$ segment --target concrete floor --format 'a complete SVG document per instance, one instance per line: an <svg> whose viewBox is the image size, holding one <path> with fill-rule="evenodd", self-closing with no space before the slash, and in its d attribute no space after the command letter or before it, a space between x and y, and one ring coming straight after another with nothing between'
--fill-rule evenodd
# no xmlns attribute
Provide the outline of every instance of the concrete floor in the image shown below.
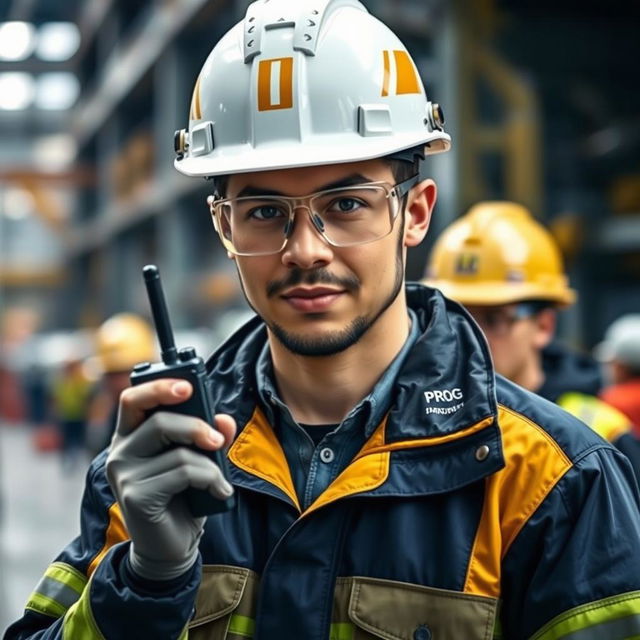
<svg viewBox="0 0 640 640"><path fill-rule="evenodd" d="M48 565L67 543L79 533L79 521L80 505L88 459L83 458L72 471L63 472L58 453L37 453L32 445L32 432L27 425L11 425L0 423L0 638L10 623L21 615L26 600Z"/></svg>

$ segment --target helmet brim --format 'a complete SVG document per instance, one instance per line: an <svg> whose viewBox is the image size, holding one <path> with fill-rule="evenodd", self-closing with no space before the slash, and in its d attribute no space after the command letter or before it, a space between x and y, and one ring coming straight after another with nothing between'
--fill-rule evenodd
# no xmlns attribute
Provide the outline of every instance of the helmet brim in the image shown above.
<svg viewBox="0 0 640 640"><path fill-rule="evenodd" d="M294 142L288 145L279 144L260 148L252 148L249 144L224 147L224 152L214 152L208 155L199 157L185 157L175 160L174 167L182 174L193 177L200 177L296 168L312 166L358 162L384 157L393 153L424 144L426 156L449 150L452 141L447 133L439 132L438 137L434 136L426 140L412 135L395 135L391 138L367 139L358 138L356 146L352 135L323 136L322 142L305 144Z"/></svg>

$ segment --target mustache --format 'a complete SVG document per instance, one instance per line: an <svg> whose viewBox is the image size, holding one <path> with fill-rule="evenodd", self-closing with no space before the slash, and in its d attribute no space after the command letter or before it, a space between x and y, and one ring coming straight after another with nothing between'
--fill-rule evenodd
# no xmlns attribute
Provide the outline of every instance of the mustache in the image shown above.
<svg viewBox="0 0 640 640"><path fill-rule="evenodd" d="M336 285L349 291L355 291L360 285L360 280L355 276L339 277L323 268L310 271L294 268L286 278L269 282L267 286L267 296L270 298L278 295L286 289L300 285L314 285L319 284L332 285Z"/></svg>

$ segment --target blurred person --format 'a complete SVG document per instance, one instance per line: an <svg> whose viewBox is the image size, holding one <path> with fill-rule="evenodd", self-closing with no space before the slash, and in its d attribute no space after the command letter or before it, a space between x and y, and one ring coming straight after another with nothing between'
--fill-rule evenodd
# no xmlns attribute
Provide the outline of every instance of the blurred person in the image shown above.
<svg viewBox="0 0 640 640"><path fill-rule="evenodd" d="M70 471L76 467L85 448L85 439L88 411L93 389L93 384L86 375L83 366L83 359L72 359L65 362L54 378L51 392L54 417L61 436L61 458L63 470Z"/></svg>
<svg viewBox="0 0 640 640"><path fill-rule="evenodd" d="M599 395L604 401L620 410L633 422L636 434L640 437L640 314L628 314L619 318L611 324L605 333L603 342L598 345L595 350L596 356L605 366L609 383Z"/></svg>
<svg viewBox="0 0 640 640"><path fill-rule="evenodd" d="M2 305L0 309L0 418L10 422L20 423L28 418L28 409L22 383L22 376L32 356L33 336L37 330L42 318L40 312L28 306L14 305Z"/></svg>
<svg viewBox="0 0 640 640"><path fill-rule="evenodd" d="M97 391L89 408L88 444L90 452L95 456L109 445L115 429L118 410L118 400L123 390L130 386L129 376L135 364L146 361L150 362L157 359L156 338L151 326L144 318L132 313L118 313L109 318L97 329L95 337L95 357L91 359L91 366L100 378Z"/></svg>
<svg viewBox="0 0 640 640"><path fill-rule="evenodd" d="M38 363L31 363L26 369L22 376L22 385L27 409L26 416L30 426L37 429L48 423L50 419L51 405L50 393L47 373L44 367Z"/></svg>
<svg viewBox="0 0 640 640"><path fill-rule="evenodd" d="M512 381L558 405L586 423L600 435L623 451L632 461L636 475L640 480L640 442L633 433L630 419L610 404L595 397L602 385L597 362L585 354L581 354L554 340L558 310L573 303L576 297L564 272L561 254L550 233L532 217L527 209L517 203L496 201L479 203L445 229L434 245L426 271L425 284L437 288L447 296L463 304L482 329L488 341L496 371Z"/></svg>
<svg viewBox="0 0 640 640"><path fill-rule="evenodd" d="M355 0L263 0L249 5L246 17L217 43L196 81L189 130L178 132L176 168L188 175L213 177L214 194L209 202L221 242L235 264L246 299L258 315L234 333L207 361L216 429L197 418L161 410L188 399L193 390L184 380L159 379L122 392L116 431L110 447L95 460L88 477L80 534L50 567L6 639L81 637L300 640L399 638L484 640L498 633L509 639L596 636L605 640L640 634L640 515L631 467L620 453L567 413L495 375L483 335L462 307L425 286L404 283L406 252L425 238L436 197L435 181L420 176L425 155L449 148L440 109L428 102L412 59L397 37ZM205 489L216 498L235 496L235 508L206 517L192 516L183 493L187 486ZM200 453L228 446L231 485L211 459Z"/></svg>

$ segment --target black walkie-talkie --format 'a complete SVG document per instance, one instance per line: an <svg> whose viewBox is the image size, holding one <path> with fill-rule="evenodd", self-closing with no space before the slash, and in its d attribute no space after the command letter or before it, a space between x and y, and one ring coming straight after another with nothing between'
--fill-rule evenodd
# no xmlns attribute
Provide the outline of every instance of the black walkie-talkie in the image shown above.
<svg viewBox="0 0 640 640"><path fill-rule="evenodd" d="M185 347L177 351L161 284L158 268L154 265L148 265L143 268L143 275L149 298L153 318L161 350L162 363L150 363L146 362L135 365L130 376L131 384L136 385L160 378L181 378L191 383L193 391L189 399L184 402L173 405L164 405L154 410L160 410L199 417L212 426L214 418L208 391L209 384L203 359L199 357L193 347ZM185 492L188 506L193 516L203 516L227 511L235 506L235 496L222 500L216 498L206 491L189 487ZM194 446L195 450L211 458L220 468L225 478L229 481L229 475L226 457L223 451L206 451Z"/></svg>

